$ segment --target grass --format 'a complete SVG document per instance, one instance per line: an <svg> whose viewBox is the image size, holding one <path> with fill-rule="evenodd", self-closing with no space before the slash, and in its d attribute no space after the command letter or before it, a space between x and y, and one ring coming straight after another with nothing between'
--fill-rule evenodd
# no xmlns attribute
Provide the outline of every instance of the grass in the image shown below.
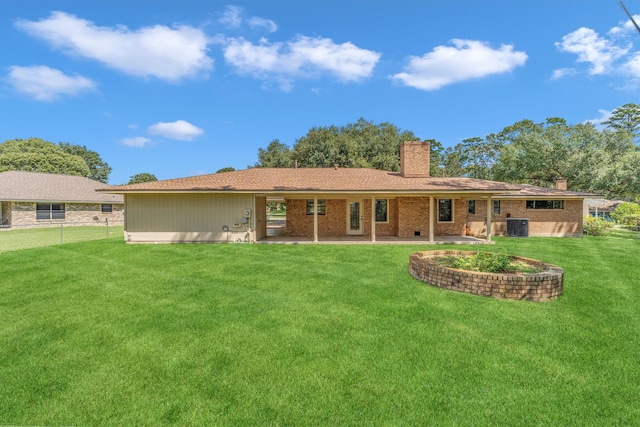
<svg viewBox="0 0 640 427"><path fill-rule="evenodd" d="M576 239L540 238L516 239L496 238L497 244L480 250L499 250L556 264L565 269L565 293L559 300L543 303L497 300L430 287L408 276L408 256L426 246L372 245L127 245L118 238L0 253L0 424L19 425L418 425L634 425L640 417L638 399L640 339L638 263L640 244L634 240L608 237Z"/></svg>
<svg viewBox="0 0 640 427"><path fill-rule="evenodd" d="M118 237L123 236L123 231L124 227L120 225L115 226L109 225L107 234L107 227L103 225L97 226L67 226L62 227L58 226L45 228L31 228L0 230L0 253L8 251L21 250L30 248L43 247L65 243L80 242L90 240L104 239L108 237Z"/></svg>

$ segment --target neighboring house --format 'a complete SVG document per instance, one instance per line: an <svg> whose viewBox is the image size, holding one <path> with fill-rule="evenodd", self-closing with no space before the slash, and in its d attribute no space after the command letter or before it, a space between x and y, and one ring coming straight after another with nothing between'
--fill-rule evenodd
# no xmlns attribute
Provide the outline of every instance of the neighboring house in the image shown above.
<svg viewBox="0 0 640 427"><path fill-rule="evenodd" d="M98 193L97 189L108 188L109 185L83 177L21 171L9 171L0 173L0 226L7 228L13 226L41 226L60 223L69 224L80 223L84 224L108 220L109 222L123 221L124 196L114 194Z"/></svg>
<svg viewBox="0 0 640 427"><path fill-rule="evenodd" d="M401 145L401 172L392 172L370 169L344 168L260 168L106 188L97 191L123 194L125 198L125 239L130 242L214 242L237 241L238 235L252 242L267 239L266 203L273 200L286 203L286 233L290 239L313 240L365 236L372 241L388 236L432 242L439 236L483 235L489 241L493 232L503 234L508 216L530 218L530 235L561 236L578 236L582 234L582 201L585 195L560 189L552 190L470 178L429 177L430 145L426 142L408 142Z"/></svg>
<svg viewBox="0 0 640 427"><path fill-rule="evenodd" d="M619 204L624 203L624 201L618 200L597 199L589 198L585 198L584 203L584 216L588 216L597 217L605 219L611 220L610 213L614 211Z"/></svg>

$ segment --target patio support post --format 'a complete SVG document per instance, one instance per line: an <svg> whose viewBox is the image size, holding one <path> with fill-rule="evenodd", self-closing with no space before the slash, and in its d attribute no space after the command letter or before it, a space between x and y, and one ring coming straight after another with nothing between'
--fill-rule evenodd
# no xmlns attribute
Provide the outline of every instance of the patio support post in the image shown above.
<svg viewBox="0 0 640 427"><path fill-rule="evenodd" d="M491 196L488 196L487 201L487 235L486 239L489 243L491 240L492 217L493 204Z"/></svg>
<svg viewBox="0 0 640 427"><path fill-rule="evenodd" d="M434 208L435 200L433 196L430 196L429 199L429 242L434 242L434 214L435 210Z"/></svg>
<svg viewBox="0 0 640 427"><path fill-rule="evenodd" d="M375 224L376 226L375 218L376 220L375 213L375 196L372 196L371 201L371 242L375 242L376 241L375 230Z"/></svg>
<svg viewBox="0 0 640 427"><path fill-rule="evenodd" d="M318 243L318 201L317 197L314 197L314 209L313 207L314 213L314 243Z"/></svg>

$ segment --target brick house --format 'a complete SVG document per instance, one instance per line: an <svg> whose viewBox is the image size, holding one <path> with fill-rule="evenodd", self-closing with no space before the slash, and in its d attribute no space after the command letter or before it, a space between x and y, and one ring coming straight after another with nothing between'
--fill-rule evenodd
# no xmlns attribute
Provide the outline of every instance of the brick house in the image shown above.
<svg viewBox="0 0 640 427"><path fill-rule="evenodd" d="M4 228L17 227L35 227L62 224L66 225L96 223L105 221L114 222L121 222L123 218L124 197L120 195L101 193L97 193L96 189L109 187L109 185L83 177L65 175L19 171L0 172L0 227Z"/></svg>
<svg viewBox="0 0 640 427"><path fill-rule="evenodd" d="M530 235L576 236L582 233L582 194L560 189L552 190L470 178L429 177L430 146L427 142L406 142L401 145L401 172L395 172L358 168L260 168L106 188L97 191L123 194L125 199L125 239L130 242L215 242L268 240L266 206L269 201L286 202L286 236L293 241L314 241L355 238L376 241L388 239L403 239L435 242L439 236L480 235L489 242L493 233L504 234L508 216L527 216L530 220Z"/></svg>

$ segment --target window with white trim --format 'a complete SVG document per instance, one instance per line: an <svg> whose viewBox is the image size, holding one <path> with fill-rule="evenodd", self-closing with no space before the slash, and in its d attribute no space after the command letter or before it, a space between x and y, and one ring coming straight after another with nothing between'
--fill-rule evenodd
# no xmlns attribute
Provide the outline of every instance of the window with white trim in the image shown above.
<svg viewBox="0 0 640 427"><path fill-rule="evenodd" d="M388 199L375 199L375 221L378 223L388 223Z"/></svg>
<svg viewBox="0 0 640 427"><path fill-rule="evenodd" d="M500 200L494 200L493 203L493 214L500 214Z"/></svg>
<svg viewBox="0 0 640 427"><path fill-rule="evenodd" d="M326 200L324 199L318 199L317 202L318 215L325 215L326 211ZM306 202L306 214L309 215L313 215L314 213L313 206L314 208L314 200L309 198Z"/></svg>
<svg viewBox="0 0 640 427"><path fill-rule="evenodd" d="M468 200L468 214L473 215L475 215L476 211L475 204L475 200Z"/></svg>
<svg viewBox="0 0 640 427"><path fill-rule="evenodd" d="M453 222L453 199L438 199L438 222Z"/></svg>
<svg viewBox="0 0 640 427"><path fill-rule="evenodd" d="M39 202L36 206L36 220L65 219L65 204L41 204Z"/></svg>

